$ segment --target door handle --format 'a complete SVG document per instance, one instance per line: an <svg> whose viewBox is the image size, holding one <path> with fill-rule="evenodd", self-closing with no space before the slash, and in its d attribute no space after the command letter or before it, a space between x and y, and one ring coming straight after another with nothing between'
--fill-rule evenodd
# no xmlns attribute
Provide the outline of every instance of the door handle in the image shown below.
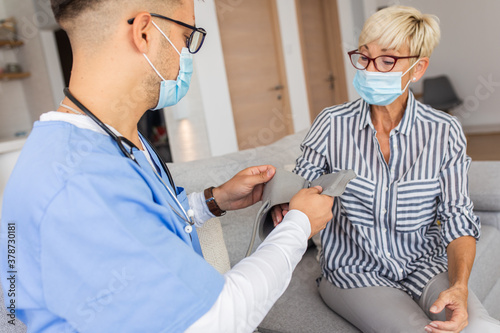
<svg viewBox="0 0 500 333"><path fill-rule="evenodd" d="M330 89L333 90L334 88L334 84L335 78L333 74L334 73L330 73L328 77L328 78L324 81L329 82Z"/></svg>
<svg viewBox="0 0 500 333"><path fill-rule="evenodd" d="M270 91L276 91L283 90L284 88L284 86L282 85L276 85L275 87L271 88L270 87Z"/></svg>

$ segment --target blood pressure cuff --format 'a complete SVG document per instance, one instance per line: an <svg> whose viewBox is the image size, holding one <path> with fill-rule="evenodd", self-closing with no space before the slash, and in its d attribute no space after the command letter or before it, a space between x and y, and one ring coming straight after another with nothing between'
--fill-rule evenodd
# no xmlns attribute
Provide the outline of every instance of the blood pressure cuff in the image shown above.
<svg viewBox="0 0 500 333"><path fill-rule="evenodd" d="M347 185L356 175L353 170L342 170L335 173L323 175L311 182L296 174L278 168L273 178L265 185L262 200L263 204L258 214L257 218L259 225L259 236L263 241L273 229L274 225L271 215L271 209L275 206L280 204L289 203L291 199L296 193L302 189L317 186L321 186L323 190L322 194L334 197L342 195Z"/></svg>

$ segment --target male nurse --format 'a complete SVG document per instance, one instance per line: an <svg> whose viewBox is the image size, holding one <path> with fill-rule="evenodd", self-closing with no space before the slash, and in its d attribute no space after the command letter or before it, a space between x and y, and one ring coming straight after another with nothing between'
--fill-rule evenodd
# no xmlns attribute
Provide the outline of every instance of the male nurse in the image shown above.
<svg viewBox="0 0 500 333"><path fill-rule="evenodd" d="M138 132L137 123L147 109L156 110L177 103L187 92L192 71L192 57L202 45L206 32L195 25L193 0L52 0L51 4L57 21L68 34L72 46L74 61L70 84L65 91L66 97L57 110L43 114L32 130L5 191L2 220L2 252L2 277L15 275L15 314L33 332L252 332L286 288L293 271L306 249L308 239L322 229L331 218L332 198L320 194L321 188L301 190L291 201L290 210L285 219L268 237L253 255L243 260L223 276L203 260L196 231L205 221L226 211L244 208L260 200L264 183L273 177L275 170L272 166L259 166L245 169L221 186L187 196L182 187L177 187L153 149ZM9 285L2 279L6 303L10 304ZM7 240L13 249L11 261L7 261Z"/></svg>

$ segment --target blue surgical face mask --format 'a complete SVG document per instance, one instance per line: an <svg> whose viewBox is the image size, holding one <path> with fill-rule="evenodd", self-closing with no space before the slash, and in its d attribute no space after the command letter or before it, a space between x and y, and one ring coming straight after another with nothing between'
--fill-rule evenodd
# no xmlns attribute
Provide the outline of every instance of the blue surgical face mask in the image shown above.
<svg viewBox="0 0 500 333"><path fill-rule="evenodd" d="M378 105L385 106L390 104L396 100L408 87L411 82L411 79L402 91L401 88L401 78L419 62L417 60L405 73L399 72L372 72L365 70L357 70L353 83L354 86L359 95L370 105Z"/></svg>
<svg viewBox="0 0 500 333"><path fill-rule="evenodd" d="M162 76L149 59L146 54L143 54L147 61L162 80L161 83L158 103L156 107L151 110L157 110L177 104L186 94L188 92L193 71L192 53L191 55L188 49L184 47L180 53L165 33L153 22L152 23L168 41L175 50L180 55L180 68L177 80L167 80Z"/></svg>

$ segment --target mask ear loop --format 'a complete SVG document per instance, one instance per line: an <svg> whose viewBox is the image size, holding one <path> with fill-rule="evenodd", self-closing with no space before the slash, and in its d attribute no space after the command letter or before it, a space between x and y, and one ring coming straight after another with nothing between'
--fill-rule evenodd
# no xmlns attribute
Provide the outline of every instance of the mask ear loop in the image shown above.
<svg viewBox="0 0 500 333"><path fill-rule="evenodd" d="M181 54L174 45L171 41L169 37L160 29L154 21L152 21L152 23L159 31L168 41L178 54L180 57L181 55Z"/></svg>
<svg viewBox="0 0 500 333"><path fill-rule="evenodd" d="M157 25L153 20L152 23L158 30L167 40L174 49L178 54L180 57L181 55L181 54L176 48L169 38ZM143 55L146 59L150 65L161 79L164 81L166 81L164 77L163 77L152 63L148 57L144 52Z"/></svg>
<svg viewBox="0 0 500 333"><path fill-rule="evenodd" d="M145 53L143 53L143 55L146 59L150 65L157 74L162 80L163 81L167 81L164 78L159 72L156 68L152 63Z"/></svg>
<svg viewBox="0 0 500 333"><path fill-rule="evenodd" d="M401 76L402 77L412 69L420 60L419 58L408 70L404 72ZM402 91L402 92L407 91L405 90L409 87L410 83L416 80L415 76L413 79L410 79L405 87Z"/></svg>

